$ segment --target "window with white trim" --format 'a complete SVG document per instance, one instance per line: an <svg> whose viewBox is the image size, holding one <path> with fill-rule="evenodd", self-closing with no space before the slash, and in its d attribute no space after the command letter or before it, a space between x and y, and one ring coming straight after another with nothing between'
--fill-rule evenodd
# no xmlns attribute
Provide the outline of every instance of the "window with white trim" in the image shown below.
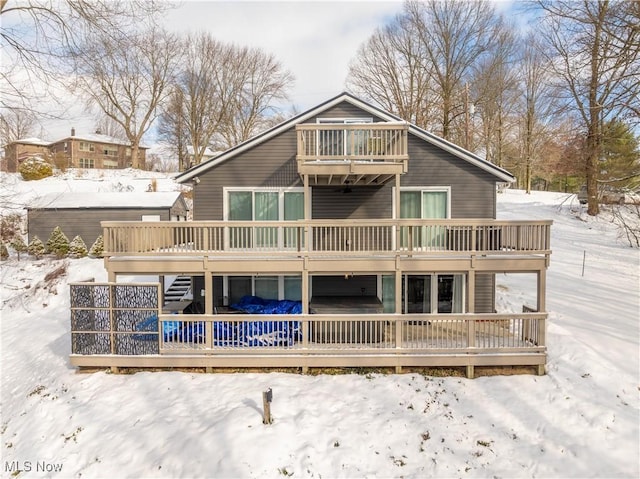
<svg viewBox="0 0 640 479"><path fill-rule="evenodd" d="M95 163L94 159L80 158L79 161L79 168L95 168Z"/></svg>
<svg viewBox="0 0 640 479"><path fill-rule="evenodd" d="M224 188L224 219L228 221L284 221L304 219L304 194L302 188L232 188ZM229 247L237 249L250 248L292 248L297 247L301 239L298 234L298 229L294 227L241 227L235 228L231 225L229 233Z"/></svg>
<svg viewBox="0 0 640 479"><path fill-rule="evenodd" d="M448 185L441 187L402 187L400 193L400 219L441 219L450 218L451 202L451 189ZM400 238L402 248L436 248L443 247L446 239L446 227L437 225L417 227L401 227ZM394 205L394 215L396 210Z"/></svg>
<svg viewBox="0 0 640 479"><path fill-rule="evenodd" d="M88 142L80 141L79 144L79 150L82 151L94 152L95 150L94 144Z"/></svg>

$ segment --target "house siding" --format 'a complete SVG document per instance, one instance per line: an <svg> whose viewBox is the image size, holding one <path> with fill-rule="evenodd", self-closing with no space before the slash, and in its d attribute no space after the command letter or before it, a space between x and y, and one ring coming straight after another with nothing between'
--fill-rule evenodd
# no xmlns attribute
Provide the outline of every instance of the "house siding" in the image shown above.
<svg viewBox="0 0 640 479"><path fill-rule="evenodd" d="M295 127L288 130L259 145L236 156L199 175L199 183L194 186L194 220L223 220L223 187L280 187L303 186L297 171L296 152L297 145ZM408 140L409 173L401 176L401 186L451 187L451 218L496 218L496 178L489 173L410 133ZM392 181L383 186L352 187L350 193L344 193L344 189L336 186L311 186L312 219L373 219L393 217L393 189L395 185ZM494 311L494 277L491 273L477 276L475 307L476 312ZM318 118L371 118L376 121L382 120L347 102L343 102L306 121L314 124ZM355 277L349 284L358 295L362 288L373 288L364 277ZM316 277L313 282L313 294L327 294L324 279Z"/></svg>
<svg viewBox="0 0 640 479"><path fill-rule="evenodd" d="M101 221L140 221L143 215L159 215L161 220L170 220L170 208L156 209L75 209L30 209L27 214L28 226L28 242L32 240L34 236L38 236L45 244L55 226L59 226L70 241L77 235L81 237L89 249L93 243L102 232Z"/></svg>

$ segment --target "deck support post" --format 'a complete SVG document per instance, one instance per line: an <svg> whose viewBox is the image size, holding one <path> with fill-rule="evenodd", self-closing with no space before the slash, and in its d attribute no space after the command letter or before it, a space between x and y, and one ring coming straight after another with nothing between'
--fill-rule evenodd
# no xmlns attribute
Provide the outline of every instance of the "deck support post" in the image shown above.
<svg viewBox="0 0 640 479"><path fill-rule="evenodd" d="M466 375L468 379L474 379L474 365L467 365L466 368Z"/></svg>

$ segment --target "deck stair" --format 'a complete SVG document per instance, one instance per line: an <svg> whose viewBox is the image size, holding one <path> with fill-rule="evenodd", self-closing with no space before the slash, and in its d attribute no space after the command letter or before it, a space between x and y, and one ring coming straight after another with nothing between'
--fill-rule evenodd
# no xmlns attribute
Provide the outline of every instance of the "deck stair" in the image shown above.
<svg viewBox="0 0 640 479"><path fill-rule="evenodd" d="M165 303L168 302L180 301L185 299L191 296L191 278L188 276L177 276L167 290L165 291L164 298Z"/></svg>

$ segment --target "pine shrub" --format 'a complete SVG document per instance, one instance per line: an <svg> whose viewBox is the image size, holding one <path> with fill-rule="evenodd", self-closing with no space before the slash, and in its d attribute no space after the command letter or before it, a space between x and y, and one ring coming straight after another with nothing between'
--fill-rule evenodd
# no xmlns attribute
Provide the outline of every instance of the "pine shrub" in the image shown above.
<svg viewBox="0 0 640 479"><path fill-rule="evenodd" d="M89 256L96 258L100 258L103 257L104 249L103 235L99 235L96 239L89 251Z"/></svg>
<svg viewBox="0 0 640 479"><path fill-rule="evenodd" d="M5 242L9 242L15 237L19 235L22 227L23 218L20 214L14 213L6 215L2 215L0 218L0 239Z"/></svg>
<svg viewBox="0 0 640 479"><path fill-rule="evenodd" d="M22 237L23 236L17 235L10 244L12 248L16 251L18 258L19 261L20 259L20 254L26 252L27 252L27 246Z"/></svg>
<svg viewBox="0 0 640 479"><path fill-rule="evenodd" d="M23 179L27 181L39 180L53 175L53 169L52 165L42 158L38 157L30 157L23 162L19 167L19 171Z"/></svg>
<svg viewBox="0 0 640 479"><path fill-rule="evenodd" d="M9 253L7 248L4 242L0 242L0 260L7 260L9 257Z"/></svg>
<svg viewBox="0 0 640 479"><path fill-rule="evenodd" d="M37 258L41 257L45 254L46 250L44 243L36 236L34 236L28 246L27 250L29 254Z"/></svg>
<svg viewBox="0 0 640 479"><path fill-rule="evenodd" d="M62 258L68 254L70 245L67 236L64 234L59 226L56 226L52 232L46 244L46 252L55 254L58 258Z"/></svg>
<svg viewBox="0 0 640 479"><path fill-rule="evenodd" d="M69 245L69 256L73 258L80 258L88 256L88 251L85 243L80 236L75 236Z"/></svg>

